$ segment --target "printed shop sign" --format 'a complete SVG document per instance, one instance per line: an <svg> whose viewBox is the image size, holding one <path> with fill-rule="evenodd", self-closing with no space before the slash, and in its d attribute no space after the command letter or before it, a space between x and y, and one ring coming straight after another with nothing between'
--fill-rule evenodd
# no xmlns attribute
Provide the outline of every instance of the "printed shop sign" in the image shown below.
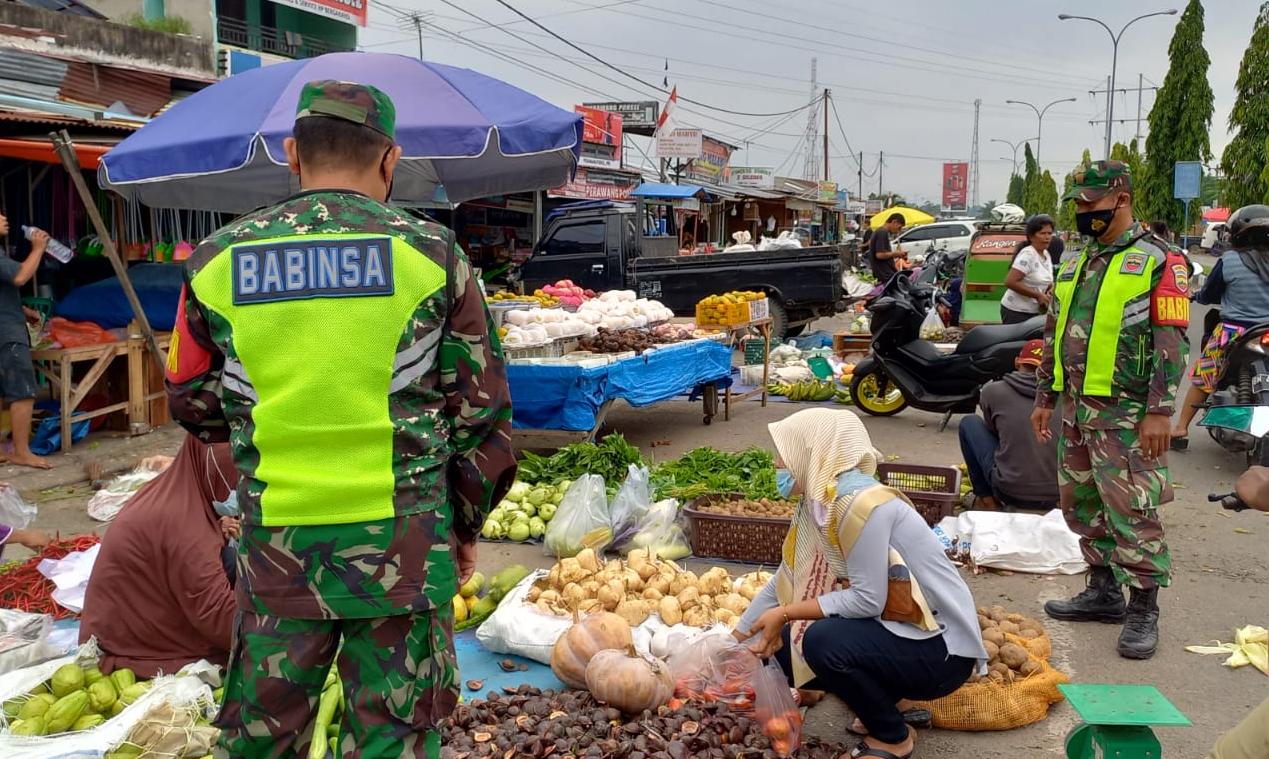
<svg viewBox="0 0 1269 759"><path fill-rule="evenodd" d="M276 3L346 23L365 27L367 23L367 0L272 0Z"/></svg>

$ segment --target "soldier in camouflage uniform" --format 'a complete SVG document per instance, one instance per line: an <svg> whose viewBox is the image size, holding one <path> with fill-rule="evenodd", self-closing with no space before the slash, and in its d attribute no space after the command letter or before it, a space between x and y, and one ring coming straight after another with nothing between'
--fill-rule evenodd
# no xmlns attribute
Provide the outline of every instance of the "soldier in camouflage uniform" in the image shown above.
<svg viewBox="0 0 1269 759"><path fill-rule="evenodd" d="M438 757L440 747L435 725L456 705L459 679L452 640L453 598L461 581L475 569L475 542L490 504L500 499L514 479L515 465L509 438L511 410L502 354L472 270L448 229L416 219L385 204L401 149L393 144L395 110L390 98L370 86L327 81L305 85L286 155L303 188L301 194L234 222L202 243L187 262L186 281L169 355L168 384L173 415L204 442L230 440L242 478L238 494L243 516L238 562L240 620L227 676L217 757L294 757L327 736L310 734L319 694L332 661L339 667L346 703L340 755L352 757Z"/></svg>
<svg viewBox="0 0 1269 759"><path fill-rule="evenodd" d="M1062 418L1059 481L1060 500L1069 526L1079 535L1083 556L1092 569L1087 589L1069 600L1047 602L1045 612L1058 620L1124 622L1118 645L1121 657L1141 659L1152 657L1157 647L1158 589L1169 583L1171 560L1159 515L1159 506L1173 499L1166 458L1176 393L1187 362L1188 261L1132 220L1132 183L1126 164L1116 161L1100 161L1077 170L1064 200L1075 200L1079 230L1090 241L1082 253L1063 262L1055 279L1053 306L1047 320L1044 360L1038 375L1036 407L1032 420L1038 439L1051 438L1049 422L1060 397ZM1131 601L1125 606L1121 585L1130 586Z"/></svg>

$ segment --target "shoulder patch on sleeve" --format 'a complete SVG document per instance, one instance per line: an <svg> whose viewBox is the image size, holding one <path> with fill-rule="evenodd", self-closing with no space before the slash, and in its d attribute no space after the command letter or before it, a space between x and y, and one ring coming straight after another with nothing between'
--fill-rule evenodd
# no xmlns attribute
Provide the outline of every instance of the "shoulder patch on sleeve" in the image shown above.
<svg viewBox="0 0 1269 759"><path fill-rule="evenodd" d="M167 380L179 386L206 374L211 369L212 357L211 353L201 346L193 336L189 327L186 309L187 295L187 285L182 288L175 324L171 336L167 359Z"/></svg>
<svg viewBox="0 0 1269 759"><path fill-rule="evenodd" d="M1152 321L1155 325L1185 327L1189 325L1190 290L1189 285L1189 265L1183 256L1176 254L1169 254L1166 258L1161 280L1152 293L1151 300Z"/></svg>

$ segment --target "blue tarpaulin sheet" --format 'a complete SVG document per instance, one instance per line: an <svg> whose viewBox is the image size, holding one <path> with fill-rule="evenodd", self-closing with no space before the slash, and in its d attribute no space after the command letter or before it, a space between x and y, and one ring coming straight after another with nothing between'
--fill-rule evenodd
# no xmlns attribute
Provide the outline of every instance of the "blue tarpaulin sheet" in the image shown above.
<svg viewBox="0 0 1269 759"><path fill-rule="evenodd" d="M600 410L606 402L619 398L634 406L645 406L672 398L703 383L718 381L731 376L731 349L714 341L702 340L664 347L604 367L584 368L573 366L513 364L507 367L514 412L513 426L517 428L580 431L588 431L594 427Z"/></svg>
<svg viewBox="0 0 1269 759"><path fill-rule="evenodd" d="M135 316L117 276L73 289L57 303L55 315L74 321L92 322L106 329L126 327ZM132 266L127 272L143 309L153 329L163 331L173 330L183 279L184 266L180 264L146 263Z"/></svg>

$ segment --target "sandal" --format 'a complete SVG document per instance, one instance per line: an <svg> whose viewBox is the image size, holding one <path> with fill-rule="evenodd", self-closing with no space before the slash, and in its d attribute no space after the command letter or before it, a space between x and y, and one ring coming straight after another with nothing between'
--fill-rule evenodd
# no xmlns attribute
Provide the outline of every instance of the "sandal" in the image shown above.
<svg viewBox="0 0 1269 759"><path fill-rule="evenodd" d="M932 715L930 711L925 709L910 709L902 711L902 715L905 723L911 727L915 728L928 729L932 727ZM862 732L854 729L855 725L853 721L847 728L847 731L856 735L867 735L866 731Z"/></svg>
<svg viewBox="0 0 1269 759"><path fill-rule="evenodd" d="M878 759L911 759L913 752L900 756L879 748L870 747L866 743L861 741L852 751L850 755L853 759L859 759L862 757L875 757Z"/></svg>

